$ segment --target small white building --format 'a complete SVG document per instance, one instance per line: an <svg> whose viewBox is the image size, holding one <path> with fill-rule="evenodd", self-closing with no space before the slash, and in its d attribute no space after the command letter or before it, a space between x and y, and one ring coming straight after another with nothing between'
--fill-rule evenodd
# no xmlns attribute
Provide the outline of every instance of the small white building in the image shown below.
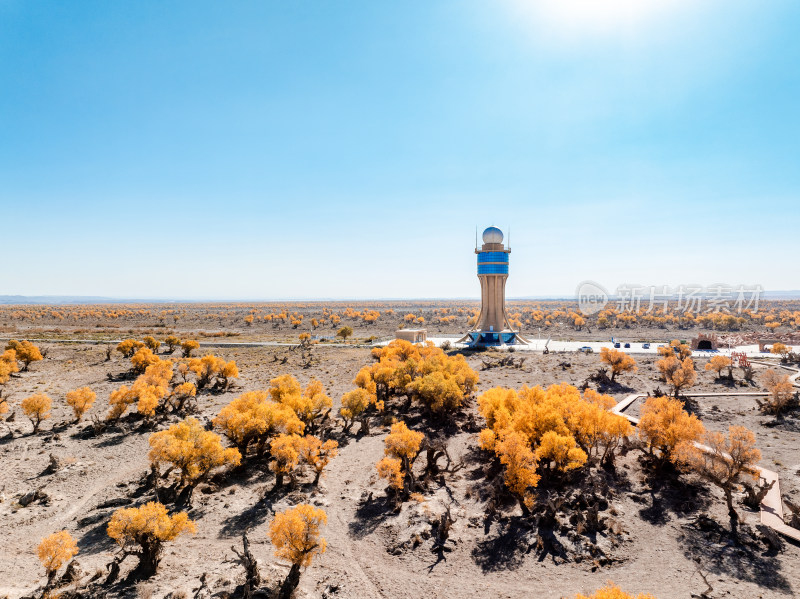
<svg viewBox="0 0 800 599"><path fill-rule="evenodd" d="M395 332L395 338L405 340L414 343L424 343L427 339L427 329L400 329Z"/></svg>

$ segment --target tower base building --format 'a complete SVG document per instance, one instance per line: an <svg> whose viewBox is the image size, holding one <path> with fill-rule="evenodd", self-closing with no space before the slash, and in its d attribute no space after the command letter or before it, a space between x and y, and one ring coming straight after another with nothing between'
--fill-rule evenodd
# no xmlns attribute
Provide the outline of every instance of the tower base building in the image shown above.
<svg viewBox="0 0 800 599"><path fill-rule="evenodd" d="M504 236L501 230L495 227L489 227L482 234L483 244L479 250L476 246L478 276L481 286L481 309L476 325L460 342L479 347L525 344L529 343L519 333L511 328L506 315L505 304L505 286L509 271L509 260L510 248L506 248L503 243Z"/></svg>

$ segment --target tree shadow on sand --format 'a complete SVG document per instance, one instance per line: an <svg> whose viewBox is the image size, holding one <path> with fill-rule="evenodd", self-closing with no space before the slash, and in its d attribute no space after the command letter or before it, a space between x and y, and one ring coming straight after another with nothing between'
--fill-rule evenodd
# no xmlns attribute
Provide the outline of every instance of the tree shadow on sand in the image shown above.
<svg viewBox="0 0 800 599"><path fill-rule="evenodd" d="M523 563L526 555L534 549L534 545L531 541L532 527L531 523L520 518L509 518L497 523L497 534L480 540L472 551L472 557L476 564L485 572L495 572L507 570L517 570Z"/></svg>
<svg viewBox="0 0 800 599"><path fill-rule="evenodd" d="M277 489L271 489L262 495L256 503L243 511L226 518L217 538L236 538L253 528L261 525L274 514L273 505L289 495L297 491L290 486L285 485Z"/></svg>
<svg viewBox="0 0 800 599"><path fill-rule="evenodd" d="M383 495L373 498L372 493L370 496L360 504L355 513L354 518L349 524L349 531L350 535L358 539L364 538L373 532L391 515L397 512L397 505L395 500L387 495Z"/></svg>
<svg viewBox="0 0 800 599"><path fill-rule="evenodd" d="M92 525L86 528L82 535L77 538L77 543L81 555L94 554L113 551L116 546L115 542L107 535L107 527L112 514L109 512Z"/></svg>
<svg viewBox="0 0 800 599"><path fill-rule="evenodd" d="M781 572L781 562L775 558L775 550L765 550L762 544L756 540L751 531L741 526L739 543L733 539L729 530L718 523L701 515L693 522L683 526L683 532L679 539L684 549L684 555L688 558L702 563L704 568L716 576L730 577L756 584L762 587L792 595L792 587L787 579Z"/></svg>
<svg viewBox="0 0 800 599"><path fill-rule="evenodd" d="M708 489L702 486L682 479L669 463L659 467L655 464L642 464L645 475L644 485L648 491L639 495L642 501L647 494L650 498L650 504L639 511L641 518L652 525L659 526L665 525L671 521L670 514L683 517L689 516L703 510L707 509L711 501Z"/></svg>

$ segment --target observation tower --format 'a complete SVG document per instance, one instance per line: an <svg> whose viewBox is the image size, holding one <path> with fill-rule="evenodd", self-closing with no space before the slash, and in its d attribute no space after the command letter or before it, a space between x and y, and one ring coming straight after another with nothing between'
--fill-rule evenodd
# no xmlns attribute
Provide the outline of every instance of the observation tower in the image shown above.
<svg viewBox="0 0 800 599"><path fill-rule="evenodd" d="M504 236L501 230L493 226L486 229L482 234L483 245L479 250L476 246L478 276L481 286L481 309L476 325L460 342L467 343L472 346L495 346L521 344L529 343L512 329L506 317L505 304L505 287L509 272L509 259L510 249L503 245Z"/></svg>

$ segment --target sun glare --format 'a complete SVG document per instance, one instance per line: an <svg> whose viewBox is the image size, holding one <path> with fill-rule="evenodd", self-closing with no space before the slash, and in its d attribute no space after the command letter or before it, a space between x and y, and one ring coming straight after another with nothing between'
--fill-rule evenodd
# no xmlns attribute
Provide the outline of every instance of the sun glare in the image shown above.
<svg viewBox="0 0 800 599"><path fill-rule="evenodd" d="M688 0L510 0L515 10L522 15L535 20L537 24L545 28L563 33L615 33L628 30L635 30L672 15L691 4Z"/></svg>

